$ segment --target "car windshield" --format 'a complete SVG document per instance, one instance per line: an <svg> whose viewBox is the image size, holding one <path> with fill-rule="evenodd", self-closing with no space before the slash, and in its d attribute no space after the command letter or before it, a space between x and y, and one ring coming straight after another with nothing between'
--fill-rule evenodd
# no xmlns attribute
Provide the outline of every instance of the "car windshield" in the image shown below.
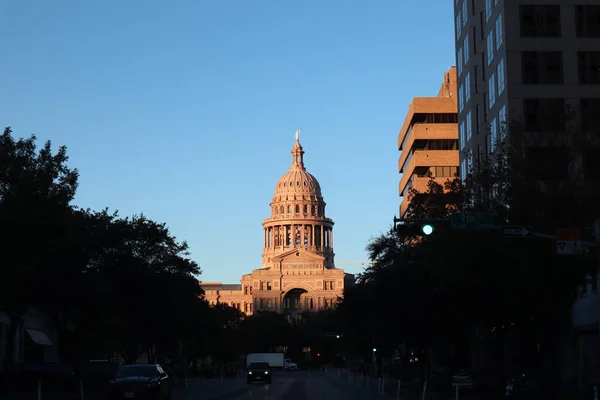
<svg viewBox="0 0 600 400"><path fill-rule="evenodd" d="M158 372L156 366L152 365L132 365L128 366L125 366L120 369L117 375L117 378L137 377L141 377L154 378L158 376Z"/></svg>
<svg viewBox="0 0 600 400"><path fill-rule="evenodd" d="M248 367L248 369L256 369L260 370L269 369L269 364L265 362L259 362L257 363L251 363Z"/></svg>

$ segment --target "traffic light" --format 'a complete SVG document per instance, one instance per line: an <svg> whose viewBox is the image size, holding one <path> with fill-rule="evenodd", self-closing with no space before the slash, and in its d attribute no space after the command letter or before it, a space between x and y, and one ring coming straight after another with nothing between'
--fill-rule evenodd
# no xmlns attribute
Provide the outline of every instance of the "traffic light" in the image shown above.
<svg viewBox="0 0 600 400"><path fill-rule="evenodd" d="M337 339L340 339L341 336L338 334L336 336Z"/></svg>
<svg viewBox="0 0 600 400"><path fill-rule="evenodd" d="M404 237L422 236L426 236L430 235L434 233L435 229L434 224L429 223L404 222L406 223L396 225L396 231L399 236Z"/></svg>

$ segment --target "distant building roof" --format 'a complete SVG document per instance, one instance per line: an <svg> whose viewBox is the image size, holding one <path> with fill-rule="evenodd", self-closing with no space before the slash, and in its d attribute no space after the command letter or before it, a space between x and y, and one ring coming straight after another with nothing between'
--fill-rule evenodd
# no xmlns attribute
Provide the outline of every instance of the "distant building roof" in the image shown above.
<svg viewBox="0 0 600 400"><path fill-rule="evenodd" d="M236 290L241 291L242 289L242 285L240 284L224 284L220 282L201 282L200 285L203 289L210 290Z"/></svg>

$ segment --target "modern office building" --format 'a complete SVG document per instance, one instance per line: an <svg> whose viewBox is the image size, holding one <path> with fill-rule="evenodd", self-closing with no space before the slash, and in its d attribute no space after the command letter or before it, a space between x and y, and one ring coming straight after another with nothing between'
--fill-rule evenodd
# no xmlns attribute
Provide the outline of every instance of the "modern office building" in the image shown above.
<svg viewBox="0 0 600 400"><path fill-rule="evenodd" d="M457 110L456 81L456 68L452 67L448 72L444 73L444 79L437 97L415 97L410 104L408 112L398 136L398 148L401 152L398 163L398 171L402 174L399 183L399 194L401 198L400 211L400 218L404 218L409 208L410 200L409 192L412 187L420 192L426 191L428 182L432 178L441 184L458 176L459 155L458 148Z"/></svg>
<svg viewBox="0 0 600 400"><path fill-rule="evenodd" d="M525 136L534 138L552 131L566 131L565 110L580 110L577 121L584 126L597 126L600 106L600 0L455 0L455 21L459 138L461 176L465 176L474 160L492 154L498 137L505 129L504 121L519 121ZM540 145L527 147L527 157L539 156L556 164L565 148L549 146L545 143L540 153ZM560 173L567 168L549 164L539 169ZM594 168L588 168L588 174L592 174Z"/></svg>

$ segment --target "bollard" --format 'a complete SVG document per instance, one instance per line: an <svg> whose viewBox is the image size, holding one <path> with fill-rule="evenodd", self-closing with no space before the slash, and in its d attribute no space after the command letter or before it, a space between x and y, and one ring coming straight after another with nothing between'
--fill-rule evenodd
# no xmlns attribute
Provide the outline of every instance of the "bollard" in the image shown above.
<svg viewBox="0 0 600 400"><path fill-rule="evenodd" d="M369 387L369 383L370 377L368 374L366 377L366 388L368 391Z"/></svg>
<svg viewBox="0 0 600 400"><path fill-rule="evenodd" d="M384 394L385 390L385 379L383 376L382 379L381 390L380 394Z"/></svg>
<svg viewBox="0 0 600 400"><path fill-rule="evenodd" d="M424 382L424 383L422 395L422 400L425 400L426 392L427 385L427 381Z"/></svg>
<svg viewBox="0 0 600 400"><path fill-rule="evenodd" d="M187 372L184 376L185 382L185 387L188 388L189 388L189 384Z"/></svg>
<svg viewBox="0 0 600 400"><path fill-rule="evenodd" d="M459 400L460 396L460 387L457 383L455 386L456 387L455 392L455 399L458 400Z"/></svg>
<svg viewBox="0 0 600 400"><path fill-rule="evenodd" d="M38 380L37 398L37 400L42 400L42 381L40 380Z"/></svg>
<svg viewBox="0 0 600 400"><path fill-rule="evenodd" d="M223 383L224 379L223 371L221 371L221 383Z"/></svg>
<svg viewBox="0 0 600 400"><path fill-rule="evenodd" d="M594 400L598 400L598 386L594 386L593 391L594 389Z"/></svg>
<svg viewBox="0 0 600 400"><path fill-rule="evenodd" d="M381 393L381 382L382 384L381 378L378 378L377 389L376 393L379 394Z"/></svg>
<svg viewBox="0 0 600 400"><path fill-rule="evenodd" d="M80 400L84 400L84 396L83 381L84 380L80 379L80 383L79 387L80 391Z"/></svg>
<svg viewBox="0 0 600 400"><path fill-rule="evenodd" d="M398 380L397 388L396 399L396 400L400 400L401 383L401 380Z"/></svg>

